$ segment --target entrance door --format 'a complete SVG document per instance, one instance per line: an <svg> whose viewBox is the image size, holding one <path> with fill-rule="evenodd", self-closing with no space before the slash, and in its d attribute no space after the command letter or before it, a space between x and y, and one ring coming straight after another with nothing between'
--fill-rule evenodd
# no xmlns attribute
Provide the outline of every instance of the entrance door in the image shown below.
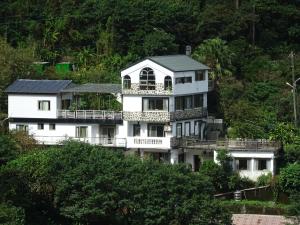
<svg viewBox="0 0 300 225"><path fill-rule="evenodd" d="M101 135L103 139L104 144L112 144L114 143L115 135L115 128L113 127L102 127L102 135Z"/></svg>

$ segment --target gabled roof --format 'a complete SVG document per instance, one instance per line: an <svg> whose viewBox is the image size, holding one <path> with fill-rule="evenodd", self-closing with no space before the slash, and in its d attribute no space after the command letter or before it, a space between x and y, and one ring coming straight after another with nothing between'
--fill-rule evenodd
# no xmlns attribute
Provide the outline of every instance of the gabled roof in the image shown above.
<svg viewBox="0 0 300 225"><path fill-rule="evenodd" d="M59 93L65 88L71 84L73 82L70 80L34 80L22 79L18 79L13 83L9 86L7 88L5 91L7 93L14 93L35 94L55 94Z"/></svg>
<svg viewBox="0 0 300 225"><path fill-rule="evenodd" d="M61 92L74 93L121 93L121 85L119 84L104 84L90 83L86 83L88 84L78 85L77 85L73 87L67 88L61 91Z"/></svg>
<svg viewBox="0 0 300 225"><path fill-rule="evenodd" d="M154 56L148 57L129 66L124 69L123 70L127 69L147 59L173 72L196 71L194 70L206 70L210 69L209 67L197 61L186 55L168 55L164 56Z"/></svg>
<svg viewBox="0 0 300 225"><path fill-rule="evenodd" d="M186 55L171 55L167 56L156 56L146 58L170 70L174 72L188 71L201 70L205 70L210 69L209 67L197 61Z"/></svg>

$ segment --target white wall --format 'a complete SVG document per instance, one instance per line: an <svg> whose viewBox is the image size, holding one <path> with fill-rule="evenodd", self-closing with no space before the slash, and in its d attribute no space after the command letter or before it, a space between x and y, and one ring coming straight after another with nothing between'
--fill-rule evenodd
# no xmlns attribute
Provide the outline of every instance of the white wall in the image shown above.
<svg viewBox="0 0 300 225"><path fill-rule="evenodd" d="M142 110L142 97L140 96L123 96L123 111L134 112L141 112Z"/></svg>
<svg viewBox="0 0 300 225"><path fill-rule="evenodd" d="M56 95L15 95L9 94L8 97L8 117L27 118L56 118L57 116L57 108L60 101L60 97ZM50 101L50 111L42 111L38 110L38 102L39 100L43 100Z"/></svg>

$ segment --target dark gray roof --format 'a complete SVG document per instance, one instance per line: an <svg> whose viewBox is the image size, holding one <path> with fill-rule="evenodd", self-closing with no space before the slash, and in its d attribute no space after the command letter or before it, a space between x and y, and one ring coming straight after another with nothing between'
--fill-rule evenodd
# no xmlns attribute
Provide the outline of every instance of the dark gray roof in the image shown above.
<svg viewBox="0 0 300 225"><path fill-rule="evenodd" d="M76 93L121 93L121 85L119 84L104 84L90 83L86 83L88 84L78 85L73 87L67 88L61 91L61 92Z"/></svg>
<svg viewBox="0 0 300 225"><path fill-rule="evenodd" d="M9 86L7 88L5 91L7 93L22 93L27 94L25 93L32 94L54 94L58 93L72 83L72 81L70 80L36 80L18 79L13 83Z"/></svg>
<svg viewBox="0 0 300 225"><path fill-rule="evenodd" d="M166 56L158 56L148 57L146 58L174 72L186 71L201 70L211 69L209 67L197 61L186 55L170 55Z"/></svg>

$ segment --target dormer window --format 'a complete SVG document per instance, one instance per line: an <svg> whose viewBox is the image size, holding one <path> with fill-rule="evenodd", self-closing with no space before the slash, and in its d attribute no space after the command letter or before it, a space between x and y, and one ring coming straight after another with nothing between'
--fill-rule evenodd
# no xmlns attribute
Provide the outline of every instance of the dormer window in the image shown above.
<svg viewBox="0 0 300 225"><path fill-rule="evenodd" d="M155 90L155 77L154 72L151 68L147 67L143 69L142 69L140 73L140 90Z"/></svg>
<svg viewBox="0 0 300 225"><path fill-rule="evenodd" d="M129 75L125 75L127 76L124 76L123 81L123 89L130 89L131 87L131 79Z"/></svg>
<svg viewBox="0 0 300 225"><path fill-rule="evenodd" d="M172 90L172 80L170 76L166 76L164 82L164 90Z"/></svg>

